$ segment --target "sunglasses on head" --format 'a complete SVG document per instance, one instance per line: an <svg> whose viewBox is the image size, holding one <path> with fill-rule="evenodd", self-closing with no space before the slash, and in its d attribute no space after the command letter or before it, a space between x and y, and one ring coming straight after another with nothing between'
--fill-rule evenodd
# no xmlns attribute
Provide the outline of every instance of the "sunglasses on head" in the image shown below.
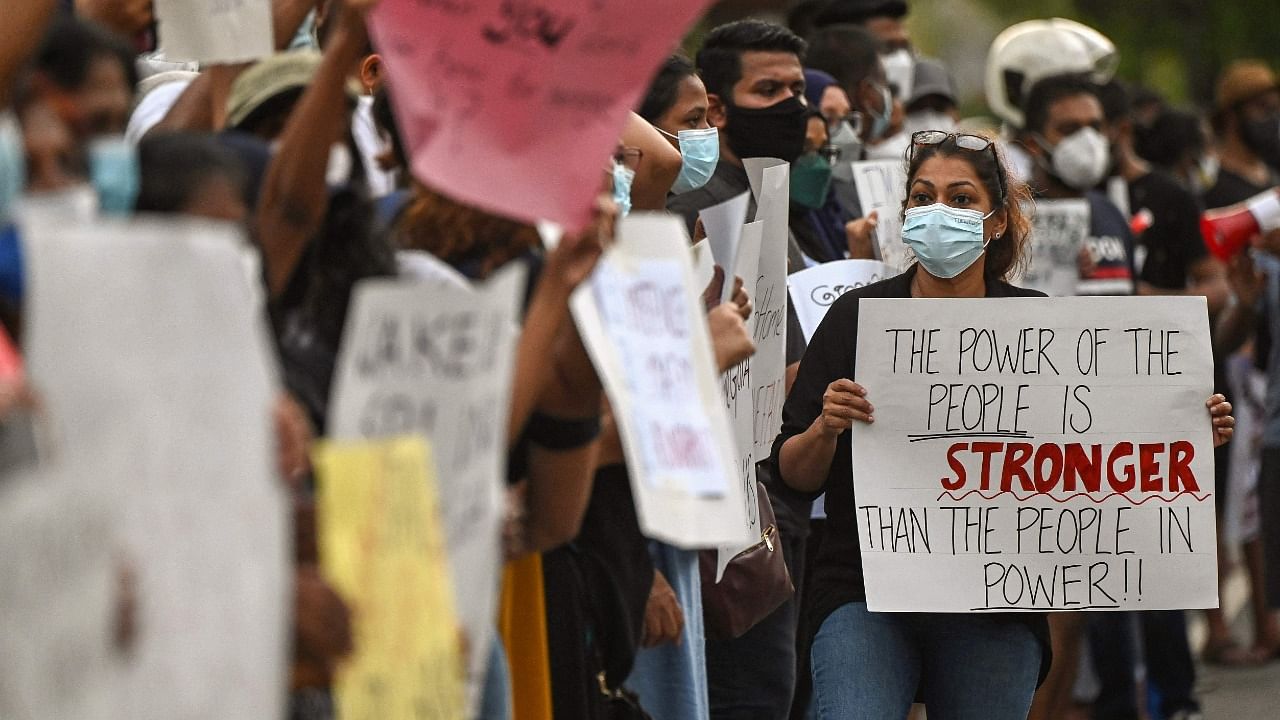
<svg viewBox="0 0 1280 720"><path fill-rule="evenodd" d="M979 135L955 133L938 130L925 130L913 133L911 137L911 152L913 161L918 148L938 146L950 140L960 149L971 152L983 152L989 150L997 167L996 173L1001 197L999 198L1001 206L1007 196L1005 173L995 148L995 141Z"/></svg>

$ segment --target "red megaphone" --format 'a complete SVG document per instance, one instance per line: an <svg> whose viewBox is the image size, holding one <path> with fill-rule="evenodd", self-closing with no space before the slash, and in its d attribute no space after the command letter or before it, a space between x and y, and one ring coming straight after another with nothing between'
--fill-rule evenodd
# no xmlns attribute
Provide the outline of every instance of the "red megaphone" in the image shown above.
<svg viewBox="0 0 1280 720"><path fill-rule="evenodd" d="M1246 246L1253 237L1280 228L1280 186L1263 192L1243 202L1230 206L1205 212L1200 221L1201 232L1206 245L1213 254L1224 261L1228 260Z"/></svg>

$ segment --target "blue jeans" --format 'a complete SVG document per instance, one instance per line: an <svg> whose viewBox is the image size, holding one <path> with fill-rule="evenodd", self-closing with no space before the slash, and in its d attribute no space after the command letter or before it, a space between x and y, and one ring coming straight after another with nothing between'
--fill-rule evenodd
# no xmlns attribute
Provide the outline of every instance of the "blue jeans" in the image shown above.
<svg viewBox="0 0 1280 720"><path fill-rule="evenodd" d="M1042 648L1026 625L986 615L893 613L872 613L860 602L843 605L824 620L811 648L813 691L810 716L822 720L892 720L906 716L919 688L930 720L1026 720L1039 675Z"/></svg>
<svg viewBox="0 0 1280 720"><path fill-rule="evenodd" d="M1180 610L1166 611L1116 612L1093 613L1088 620L1088 631L1092 656L1101 685L1099 696L1094 706L1094 720L1136 720L1140 717L1135 676L1136 655L1141 651L1147 670L1148 684L1159 691L1161 706L1150 714L1156 717L1168 717L1180 711L1199 711L1200 707L1194 693L1195 667L1188 641L1185 614ZM1142 632L1142 648L1136 647L1135 621L1139 622Z"/></svg>
<svg viewBox="0 0 1280 720"><path fill-rule="evenodd" d="M489 663L477 711L476 720L510 720L512 713L511 688L509 671L505 649L500 634L495 632L491 646Z"/></svg>
<svg viewBox="0 0 1280 720"><path fill-rule="evenodd" d="M678 645L668 644L640 650L625 686L639 695L641 706L654 717L664 720L707 720L709 713L701 591L698 551L682 550L658 541L650 541L650 551L654 564L672 586L684 616L684 628Z"/></svg>

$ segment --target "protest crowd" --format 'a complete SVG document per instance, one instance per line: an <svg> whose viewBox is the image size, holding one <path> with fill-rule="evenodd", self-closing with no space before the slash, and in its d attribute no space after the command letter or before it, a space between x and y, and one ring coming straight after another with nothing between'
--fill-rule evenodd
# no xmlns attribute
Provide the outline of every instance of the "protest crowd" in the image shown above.
<svg viewBox="0 0 1280 720"><path fill-rule="evenodd" d="M706 23L710 0L20 0L0 11L0 661L0 718L651 720L1203 719L1196 674L1204 665L1255 669L1280 658L1280 78L1264 62L1242 58L1222 70L1211 107L1185 108L1115 76L1120 57L1106 30L1055 17L1010 24L989 47L983 117L964 117L950 66L923 53L907 31L909 0L811 0L777 4L775 19ZM1246 578L1250 634L1243 638L1220 602L1227 577Z"/></svg>

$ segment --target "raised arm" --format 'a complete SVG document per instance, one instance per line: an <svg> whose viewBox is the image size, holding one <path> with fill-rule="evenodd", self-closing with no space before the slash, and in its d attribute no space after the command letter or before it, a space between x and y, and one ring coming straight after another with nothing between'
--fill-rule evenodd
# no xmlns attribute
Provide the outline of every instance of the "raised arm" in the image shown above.
<svg viewBox="0 0 1280 720"><path fill-rule="evenodd" d="M0 110L8 106L12 86L19 70L44 36L44 29L55 5L55 0L24 0L20 2L6 3L4 22L0 22Z"/></svg>
<svg viewBox="0 0 1280 720"><path fill-rule="evenodd" d="M343 7L317 74L293 111L280 138L280 145L268 168L257 215L257 223L269 293L273 298L283 292L310 238L319 230L327 208L326 170L329 156L327 149L340 140L349 120L344 88L348 71L355 63L366 45L367 37L362 13Z"/></svg>

